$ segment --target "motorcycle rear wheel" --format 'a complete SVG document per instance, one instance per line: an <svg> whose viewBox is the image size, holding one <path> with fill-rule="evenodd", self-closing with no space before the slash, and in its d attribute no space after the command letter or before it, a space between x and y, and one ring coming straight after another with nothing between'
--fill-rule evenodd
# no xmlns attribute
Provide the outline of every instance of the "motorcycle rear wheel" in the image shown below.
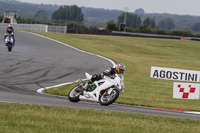
<svg viewBox="0 0 200 133"><path fill-rule="evenodd" d="M71 90L68 95L68 99L72 102L76 102L80 101L79 96L80 96L82 92L77 90L79 86L78 85L73 88Z"/></svg>
<svg viewBox="0 0 200 133"><path fill-rule="evenodd" d="M105 94L107 95L101 95L99 99L100 104L106 106L111 104L118 98L119 94L119 90L115 89L113 89L110 95Z"/></svg>

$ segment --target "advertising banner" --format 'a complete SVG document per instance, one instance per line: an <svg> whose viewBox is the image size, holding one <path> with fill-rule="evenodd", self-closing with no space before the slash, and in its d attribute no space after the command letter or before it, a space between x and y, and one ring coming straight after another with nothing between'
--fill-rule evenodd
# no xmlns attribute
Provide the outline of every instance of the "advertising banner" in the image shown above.
<svg viewBox="0 0 200 133"><path fill-rule="evenodd" d="M178 69L168 68L158 67L152 66L151 69L150 77L153 78L163 79L170 80L186 81L195 82L200 82L200 71L186 70L182 69Z"/></svg>
<svg viewBox="0 0 200 133"><path fill-rule="evenodd" d="M174 82L173 89L173 98L182 99L199 99L199 92L200 84L188 83L182 83Z"/></svg>

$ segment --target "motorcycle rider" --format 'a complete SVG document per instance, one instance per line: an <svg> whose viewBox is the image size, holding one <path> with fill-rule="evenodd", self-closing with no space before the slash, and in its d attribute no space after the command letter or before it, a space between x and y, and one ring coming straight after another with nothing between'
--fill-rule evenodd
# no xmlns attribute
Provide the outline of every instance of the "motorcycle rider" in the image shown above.
<svg viewBox="0 0 200 133"><path fill-rule="evenodd" d="M10 25L9 24L6 30L6 32L4 36L4 42L6 38L8 35L8 34L11 35L12 39L13 37L13 45L15 45L14 31L13 27Z"/></svg>
<svg viewBox="0 0 200 133"><path fill-rule="evenodd" d="M115 78L115 74L124 74L124 72L126 68L124 64L120 63L121 64L118 64L114 67L109 68L106 70L101 74L94 74L90 80L88 81L88 85L86 85L87 91L93 91L96 87L96 85L92 83L95 81L97 81L104 78L104 76L109 76L109 77L114 79Z"/></svg>

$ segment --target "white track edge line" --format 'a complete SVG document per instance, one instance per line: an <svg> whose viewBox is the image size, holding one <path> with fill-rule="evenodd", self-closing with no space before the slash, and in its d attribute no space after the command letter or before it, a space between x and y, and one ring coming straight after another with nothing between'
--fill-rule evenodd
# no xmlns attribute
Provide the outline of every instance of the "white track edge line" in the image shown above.
<svg viewBox="0 0 200 133"><path fill-rule="evenodd" d="M200 115L200 112L185 112L183 113L191 114L195 114Z"/></svg>

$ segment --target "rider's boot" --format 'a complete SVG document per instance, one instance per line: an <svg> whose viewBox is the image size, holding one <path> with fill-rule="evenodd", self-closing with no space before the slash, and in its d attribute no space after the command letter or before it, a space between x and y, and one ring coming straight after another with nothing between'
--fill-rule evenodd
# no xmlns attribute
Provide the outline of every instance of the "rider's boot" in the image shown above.
<svg viewBox="0 0 200 133"><path fill-rule="evenodd" d="M79 86L78 84L79 87L76 89L81 92L81 95L83 95L84 88L83 83L83 82L80 78L78 81Z"/></svg>
<svg viewBox="0 0 200 133"><path fill-rule="evenodd" d="M15 39L13 42L13 48L15 45Z"/></svg>

